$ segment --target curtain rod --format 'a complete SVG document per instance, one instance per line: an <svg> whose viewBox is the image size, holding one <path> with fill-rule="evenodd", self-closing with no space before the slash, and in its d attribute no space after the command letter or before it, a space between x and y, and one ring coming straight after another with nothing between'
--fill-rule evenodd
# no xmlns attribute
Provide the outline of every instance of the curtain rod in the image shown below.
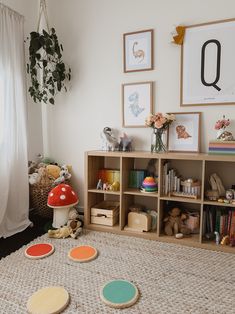
<svg viewBox="0 0 235 314"><path fill-rule="evenodd" d="M4 7L11 11L13 13L18 15L24 19L25 19L24 15L23 15L18 12L14 10L8 6L1 2L0 3L0 7Z"/></svg>

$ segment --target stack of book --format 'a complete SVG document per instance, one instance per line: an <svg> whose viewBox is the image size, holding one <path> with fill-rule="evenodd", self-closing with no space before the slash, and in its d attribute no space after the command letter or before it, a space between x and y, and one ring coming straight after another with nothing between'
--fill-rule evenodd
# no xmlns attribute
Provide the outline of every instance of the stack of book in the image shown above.
<svg viewBox="0 0 235 314"><path fill-rule="evenodd" d="M209 154L221 154L234 155L235 153L235 141L225 141L217 140L213 140L209 142Z"/></svg>
<svg viewBox="0 0 235 314"><path fill-rule="evenodd" d="M128 186L130 188L137 188L137 189L141 188L142 184L143 181L147 174L147 172L148 171L139 169L140 170L131 170L129 175L129 179Z"/></svg>
<svg viewBox="0 0 235 314"><path fill-rule="evenodd" d="M101 179L103 183L105 183L107 182L111 184L116 181L120 182L120 170L112 169L101 169L98 171L98 175L97 180Z"/></svg>

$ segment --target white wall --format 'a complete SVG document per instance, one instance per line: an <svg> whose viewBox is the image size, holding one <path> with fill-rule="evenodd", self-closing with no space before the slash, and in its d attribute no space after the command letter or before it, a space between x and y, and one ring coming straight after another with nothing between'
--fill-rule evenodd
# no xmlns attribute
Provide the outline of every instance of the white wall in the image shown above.
<svg viewBox="0 0 235 314"><path fill-rule="evenodd" d="M202 121L202 151L206 151L208 140L215 137L214 122L224 114L233 119L235 112L235 106L214 106L180 108L180 47L170 44L173 25L183 24L188 25L234 17L235 7L235 0L226 0L226 4L220 0L147 0L143 1L137 0L47 0L50 25L56 28L58 36L64 47L64 60L72 67L72 80L69 92L57 96L56 105L43 106L47 109L47 116L43 122L47 122L48 136L44 138L45 155L56 158L59 163L70 163L73 167L73 180L80 197L80 204L83 205L84 161L84 151L100 148L100 133L104 126L109 126L117 131L121 132L121 83L151 80L155 82L154 92L155 96L154 109L162 112L199 111L203 112ZM122 33L153 28L155 32L154 48L155 69L151 71L123 74ZM42 148L40 109L38 104L29 103L30 151L31 157ZM38 11L37 0L7 0L2 1L26 16L26 33L35 28ZM129 128L124 131L134 138L134 146L136 150L149 150L151 129Z"/></svg>
<svg viewBox="0 0 235 314"><path fill-rule="evenodd" d="M170 44L173 25L183 24L188 25L234 17L235 7L235 0L226 0L226 4L220 0L147 0L143 1L137 0L50 0L48 3L50 24L56 28L58 36L64 47L64 59L72 67L72 78L71 89L67 94L59 95L55 106L48 106L48 116L49 126L48 139L49 155L61 162L71 163L73 167L73 178L81 200L80 204L83 205L84 161L84 152L87 150L100 149L100 133L104 126L109 126L121 132L121 83L155 80L154 92L155 96L154 111L168 112L199 111L203 112L202 121L202 151L206 151L208 140L215 137L214 122L224 114L233 120L235 112L235 106L212 106L180 108L180 47ZM155 32L155 70L151 71L123 74L122 33L153 28ZM124 131L134 138L134 146L136 150L149 150L151 129L129 128Z"/></svg>
<svg viewBox="0 0 235 314"><path fill-rule="evenodd" d="M29 160L35 160L36 155L43 152L42 131L42 123L41 106L40 104L36 104L32 102L27 91L28 107L28 152ZM30 32L36 29L37 25L38 13L39 8L38 7L38 0L1 0L1 2L14 10L18 12L25 17L25 40ZM28 43L25 44L26 50L26 59L27 57Z"/></svg>

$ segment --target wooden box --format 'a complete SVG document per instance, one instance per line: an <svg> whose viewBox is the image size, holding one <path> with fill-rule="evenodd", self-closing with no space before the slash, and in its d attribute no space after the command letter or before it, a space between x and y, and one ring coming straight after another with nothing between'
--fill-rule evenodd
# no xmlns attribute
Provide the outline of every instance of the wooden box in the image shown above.
<svg viewBox="0 0 235 314"><path fill-rule="evenodd" d="M129 212L128 215L128 226L127 226L124 228L125 230L145 232L150 231L151 227L151 215L148 214L143 212L138 213L136 212Z"/></svg>
<svg viewBox="0 0 235 314"><path fill-rule="evenodd" d="M91 208L91 223L96 224L106 225L109 226L113 226L118 223L119 215L119 202L111 201L104 201L102 202L97 204L92 207Z"/></svg>

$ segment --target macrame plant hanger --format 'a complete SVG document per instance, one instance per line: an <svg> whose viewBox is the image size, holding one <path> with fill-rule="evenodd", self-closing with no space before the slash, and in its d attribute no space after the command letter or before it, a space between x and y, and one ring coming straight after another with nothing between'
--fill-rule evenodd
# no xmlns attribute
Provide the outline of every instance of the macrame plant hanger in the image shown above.
<svg viewBox="0 0 235 314"><path fill-rule="evenodd" d="M45 23L48 33L50 33L49 21L47 11L46 0L40 0L39 16L38 21L37 28L37 32L41 31L40 30L40 26L42 19L43 15L45 19Z"/></svg>

